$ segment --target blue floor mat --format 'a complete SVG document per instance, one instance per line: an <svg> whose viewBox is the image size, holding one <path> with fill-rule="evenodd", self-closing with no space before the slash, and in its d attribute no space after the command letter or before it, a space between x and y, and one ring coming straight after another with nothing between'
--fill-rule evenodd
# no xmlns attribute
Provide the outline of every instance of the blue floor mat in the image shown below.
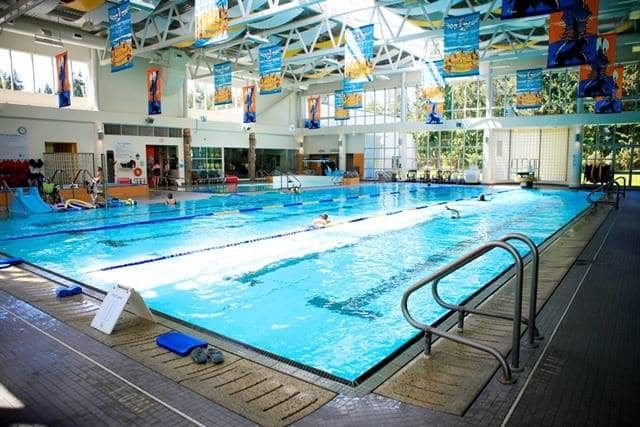
<svg viewBox="0 0 640 427"><path fill-rule="evenodd" d="M172 331L158 336L156 339L156 344L161 347L165 348L181 356L186 356L194 349L198 347L206 347L208 342L179 332Z"/></svg>
<svg viewBox="0 0 640 427"><path fill-rule="evenodd" d="M16 265L24 262L24 260L20 258L0 258L0 269L4 269L14 265Z"/></svg>

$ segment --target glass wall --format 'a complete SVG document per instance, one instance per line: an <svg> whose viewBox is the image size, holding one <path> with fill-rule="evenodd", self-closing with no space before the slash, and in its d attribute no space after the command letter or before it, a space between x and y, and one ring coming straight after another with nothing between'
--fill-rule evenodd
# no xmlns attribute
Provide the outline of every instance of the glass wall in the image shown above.
<svg viewBox="0 0 640 427"><path fill-rule="evenodd" d="M223 173L223 169L222 148L216 147L192 147L192 171L201 179L222 177Z"/></svg>
<svg viewBox="0 0 640 427"><path fill-rule="evenodd" d="M214 105L215 88L212 80L198 79L200 80L188 80L187 85L188 89L187 98L188 109L192 109L206 111L217 111L234 109L238 109L242 108L242 88L234 86L232 88L232 103L218 106Z"/></svg>
<svg viewBox="0 0 640 427"><path fill-rule="evenodd" d="M482 168L482 152L483 130L455 130L453 131L438 131L416 132L412 134L417 152L417 164L419 175L423 175L428 170L432 175L437 171L462 171L472 165Z"/></svg>
<svg viewBox="0 0 640 427"><path fill-rule="evenodd" d="M629 185L640 186L640 124L624 124L622 125L588 125L584 127L582 166L582 183L593 184L600 182L602 170L616 177L624 177Z"/></svg>

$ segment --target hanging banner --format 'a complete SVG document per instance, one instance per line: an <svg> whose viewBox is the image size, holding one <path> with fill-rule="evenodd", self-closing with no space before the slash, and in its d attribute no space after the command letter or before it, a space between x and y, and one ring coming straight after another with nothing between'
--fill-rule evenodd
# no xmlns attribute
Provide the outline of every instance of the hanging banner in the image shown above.
<svg viewBox="0 0 640 427"><path fill-rule="evenodd" d="M125 1L108 9L109 31L109 44L111 51L111 72L116 72L133 67L132 42L132 23L129 2Z"/></svg>
<svg viewBox="0 0 640 427"><path fill-rule="evenodd" d="M373 80L373 67L372 63L374 43L374 27L372 23L358 28L348 28L345 34L345 79L353 83L364 82Z"/></svg>
<svg viewBox="0 0 640 427"><path fill-rule="evenodd" d="M612 93L614 84L613 77L614 66L616 58L616 40L617 38L615 34L599 35L596 44L596 51L594 61L588 65L582 65L580 68L580 79L578 89L578 97L587 97L608 96Z"/></svg>
<svg viewBox="0 0 640 427"><path fill-rule="evenodd" d="M619 113L622 112L623 79L624 66L615 66L613 72L613 79L614 85L610 96L606 97L597 97L595 104L595 114Z"/></svg>
<svg viewBox="0 0 640 427"><path fill-rule="evenodd" d="M541 68L535 68L537 69L517 70L516 91L516 109L536 109L542 107L542 88L543 84L542 75L543 72Z"/></svg>
<svg viewBox="0 0 640 427"><path fill-rule="evenodd" d="M226 63L214 64L214 85L215 89L214 96L214 105L224 105L232 103L232 67L231 62L224 62Z"/></svg>
<svg viewBox="0 0 640 427"><path fill-rule="evenodd" d="M282 60L282 48L278 45L263 47L259 48L260 95L265 95L279 93L282 91L281 84Z"/></svg>
<svg viewBox="0 0 640 427"><path fill-rule="evenodd" d="M355 83L344 80L343 83L343 108L348 110L349 109L355 109L362 108L363 104L363 83Z"/></svg>
<svg viewBox="0 0 640 427"><path fill-rule="evenodd" d="M480 16L479 12L460 16L447 16L444 21L444 77L457 77L475 75L479 75L479 32Z"/></svg>
<svg viewBox="0 0 640 427"><path fill-rule="evenodd" d="M574 8L551 14L549 20L549 42L547 64L549 68L591 64L594 60L596 49L598 14L598 0L576 1Z"/></svg>
<svg viewBox="0 0 640 427"><path fill-rule="evenodd" d="M304 123L304 127L308 129L316 129L320 128L320 96L308 96L307 99L307 118Z"/></svg>
<svg viewBox="0 0 640 427"><path fill-rule="evenodd" d="M426 112L426 124L440 124L444 123L445 84L444 78L442 77L443 71L443 61L427 61L424 65L421 81L421 87L418 95Z"/></svg>
<svg viewBox="0 0 640 427"><path fill-rule="evenodd" d="M228 16L228 0L195 0L195 47L202 47L209 44L226 40L228 36L229 21Z"/></svg>
<svg viewBox="0 0 640 427"><path fill-rule="evenodd" d="M68 50L55 55L56 73L56 92L58 99L58 107L61 108L71 106L71 84L69 78L69 65Z"/></svg>
<svg viewBox="0 0 640 427"><path fill-rule="evenodd" d="M335 110L334 119L339 121L343 120L347 120L351 117L349 111L344 108L344 94L342 90L336 90L334 93L334 104Z"/></svg>
<svg viewBox="0 0 640 427"><path fill-rule="evenodd" d="M576 0L502 0L501 19L507 19L543 15L570 9L574 6Z"/></svg>
<svg viewBox="0 0 640 427"><path fill-rule="evenodd" d="M161 82L161 68L150 68L146 70L146 72L148 99L148 115L154 115L161 114L162 83Z"/></svg>
<svg viewBox="0 0 640 427"><path fill-rule="evenodd" d="M256 93L257 89L255 84L253 85L248 85L243 87L243 123L256 123Z"/></svg>

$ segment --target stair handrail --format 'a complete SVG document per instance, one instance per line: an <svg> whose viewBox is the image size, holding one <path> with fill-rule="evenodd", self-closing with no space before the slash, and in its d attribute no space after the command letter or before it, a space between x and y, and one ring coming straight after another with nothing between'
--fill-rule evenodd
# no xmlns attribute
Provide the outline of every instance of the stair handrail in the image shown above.
<svg viewBox="0 0 640 427"><path fill-rule="evenodd" d="M614 181L618 182L616 181L622 180L623 184L619 187L622 191L622 197L625 198L626 198L627 179L623 176L619 176L614 178Z"/></svg>
<svg viewBox="0 0 640 427"><path fill-rule="evenodd" d="M58 170L55 170L51 177L51 182L55 183L55 179L59 172L63 178L67 175L66 174L65 170L61 169L56 169ZM62 185L66 183L62 182L60 184Z"/></svg>
<svg viewBox="0 0 640 427"><path fill-rule="evenodd" d="M600 204L604 204L612 206L617 210L619 208L620 190L620 184L614 179L602 184L594 189L588 193L587 198L588 202L594 205ZM601 192L605 193L598 200L594 200L593 197L596 193L600 193ZM615 200L610 200L609 196L615 193Z"/></svg>
<svg viewBox="0 0 640 427"><path fill-rule="evenodd" d="M88 175L90 179L93 179L95 177L86 169L79 169L74 178L73 183L78 184L78 182L77 181L80 175L80 174L87 175Z"/></svg>
<svg viewBox="0 0 640 427"><path fill-rule="evenodd" d="M287 182L287 189L294 188L302 188L302 182L294 175L289 173L285 173L285 177ZM293 185L288 185L293 182ZM298 183L297 184L297 185L294 184Z"/></svg>
<svg viewBox="0 0 640 427"><path fill-rule="evenodd" d="M401 310L406 320L413 326L424 331L425 335L425 352L428 356L431 352L432 334L436 335L490 354L499 362L503 374L499 381L506 384L513 383L512 370L519 370L520 342L522 315L523 261L517 250L511 245L503 241L495 240L487 243L471 251L454 261L444 266L435 272L413 284L403 294L401 302ZM459 335L440 330L430 325L417 321L410 313L408 307L408 298L416 291L432 282L432 292L437 296L437 286L440 280L461 268L495 248L503 249L514 258L516 266L516 279L512 339L512 350L511 359L512 367L507 363L505 357L494 347L480 343Z"/></svg>

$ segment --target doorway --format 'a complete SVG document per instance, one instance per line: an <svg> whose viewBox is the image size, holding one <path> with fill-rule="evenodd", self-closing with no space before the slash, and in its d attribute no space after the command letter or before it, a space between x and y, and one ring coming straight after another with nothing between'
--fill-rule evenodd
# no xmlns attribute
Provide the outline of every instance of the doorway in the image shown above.
<svg viewBox="0 0 640 427"><path fill-rule="evenodd" d="M156 185L160 182L154 182L152 169L156 161L160 166L160 173L162 177L179 178L179 172L178 147L173 145L147 145L146 148L147 170L148 182L150 186Z"/></svg>

